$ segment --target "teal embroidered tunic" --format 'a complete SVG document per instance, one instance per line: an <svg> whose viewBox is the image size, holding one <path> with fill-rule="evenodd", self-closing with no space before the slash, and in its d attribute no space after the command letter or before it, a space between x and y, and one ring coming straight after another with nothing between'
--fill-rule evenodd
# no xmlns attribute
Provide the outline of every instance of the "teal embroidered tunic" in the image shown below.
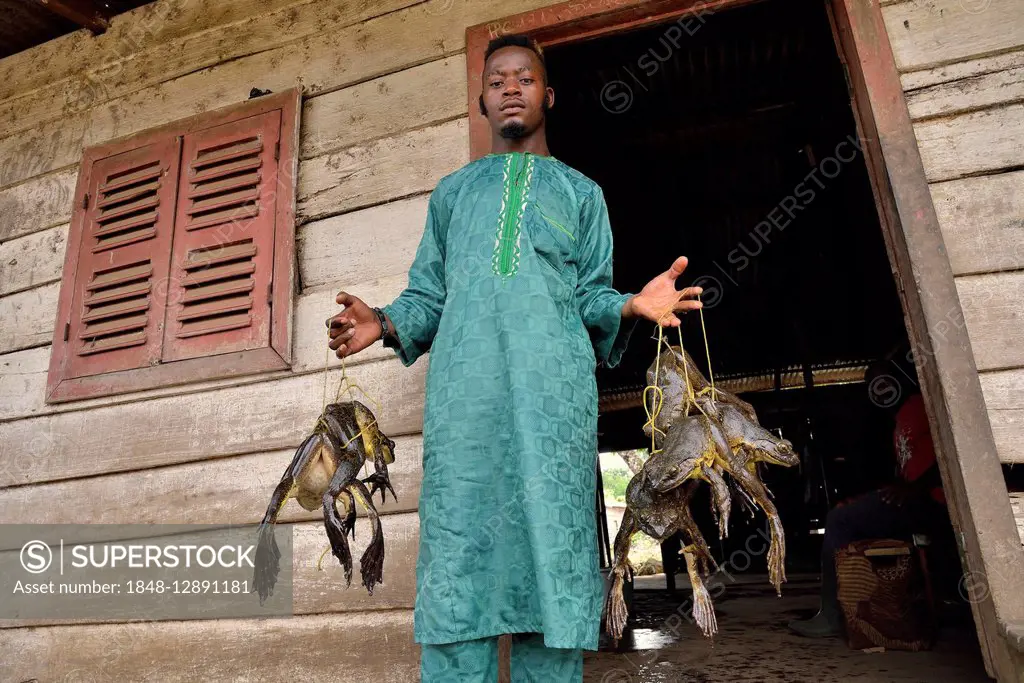
<svg viewBox="0 0 1024 683"><path fill-rule="evenodd" d="M398 357L407 366L429 350L423 434L424 448L414 632L416 643L440 644L517 632L540 632L547 647L597 649L603 589L599 567L595 513L597 398L595 362L618 363L633 326L620 326L622 308L629 295L612 290L612 237L603 193L597 183L552 157L525 153L488 155L443 178L430 197L425 229L409 274L408 287L385 310L396 328Z"/></svg>

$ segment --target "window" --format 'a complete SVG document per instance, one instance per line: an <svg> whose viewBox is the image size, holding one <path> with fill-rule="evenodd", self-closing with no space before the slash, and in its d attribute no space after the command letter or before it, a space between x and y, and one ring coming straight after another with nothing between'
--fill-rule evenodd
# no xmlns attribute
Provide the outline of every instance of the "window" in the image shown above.
<svg viewBox="0 0 1024 683"><path fill-rule="evenodd" d="M57 402L289 367L294 253L294 208L300 90L294 89L188 119L84 151L75 197L49 369L47 402Z"/></svg>

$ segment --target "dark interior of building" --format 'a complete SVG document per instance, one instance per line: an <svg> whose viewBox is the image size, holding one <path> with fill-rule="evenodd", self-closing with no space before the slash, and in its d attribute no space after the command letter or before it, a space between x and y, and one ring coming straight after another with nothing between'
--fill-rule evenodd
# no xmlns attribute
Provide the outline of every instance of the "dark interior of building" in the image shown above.
<svg viewBox="0 0 1024 683"><path fill-rule="evenodd" d="M95 3L63 2L41 2L37 0L0 0L0 58L26 50L72 32L85 28L95 35L105 32L114 16L127 12L146 4L152 0L105 0Z"/></svg>
<svg viewBox="0 0 1024 683"><path fill-rule="evenodd" d="M862 377L868 364L907 356L909 349L902 313L853 116L849 94L824 3L771 0L717 14L549 47L545 53L556 100L547 125L552 154L597 181L606 193L615 242L614 285L621 291L635 292L682 254L692 263L679 284L704 286L704 321L714 378L753 404L762 424L792 441L802 460L798 467L762 469L786 527L788 571L817 572L825 515L838 501L882 485L896 476L891 420L884 397L872 396ZM599 424L601 452L650 447L641 429L647 418L640 399L657 346L655 326L640 322L620 366L597 370L603 408ZM719 542L707 504L698 500L694 511L719 560L765 520L735 515L729 540ZM684 318L683 343L702 369L709 367L699 315ZM913 360L888 364L898 392L916 392ZM748 570L764 573L763 563Z"/></svg>

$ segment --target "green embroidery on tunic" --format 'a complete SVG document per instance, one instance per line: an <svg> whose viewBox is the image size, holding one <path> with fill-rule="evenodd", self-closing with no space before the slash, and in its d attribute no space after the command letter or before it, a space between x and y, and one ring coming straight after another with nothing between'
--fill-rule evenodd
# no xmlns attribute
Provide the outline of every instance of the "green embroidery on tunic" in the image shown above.
<svg viewBox="0 0 1024 683"><path fill-rule="evenodd" d="M561 231L574 241L575 241L575 236L567 229L560 223L556 221L543 212L538 210L541 216L550 224L554 227Z"/></svg>
<svg viewBox="0 0 1024 683"><path fill-rule="evenodd" d="M513 153L508 155L503 168L503 184L502 203L499 217L496 242L492 262L492 269L495 274L506 278L515 275L518 269L520 258L520 241L523 217L528 197L534 162L533 156L528 153Z"/></svg>

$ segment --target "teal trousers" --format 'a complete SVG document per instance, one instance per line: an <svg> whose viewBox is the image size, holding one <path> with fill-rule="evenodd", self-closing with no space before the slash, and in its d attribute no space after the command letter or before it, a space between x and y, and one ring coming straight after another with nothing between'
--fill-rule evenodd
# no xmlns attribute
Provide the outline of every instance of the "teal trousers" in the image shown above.
<svg viewBox="0 0 1024 683"><path fill-rule="evenodd" d="M498 679L498 636L446 644L421 646L421 683L495 683ZM581 649L561 649L544 647L543 635L538 633L512 634L511 657L511 683L582 683L583 658Z"/></svg>

